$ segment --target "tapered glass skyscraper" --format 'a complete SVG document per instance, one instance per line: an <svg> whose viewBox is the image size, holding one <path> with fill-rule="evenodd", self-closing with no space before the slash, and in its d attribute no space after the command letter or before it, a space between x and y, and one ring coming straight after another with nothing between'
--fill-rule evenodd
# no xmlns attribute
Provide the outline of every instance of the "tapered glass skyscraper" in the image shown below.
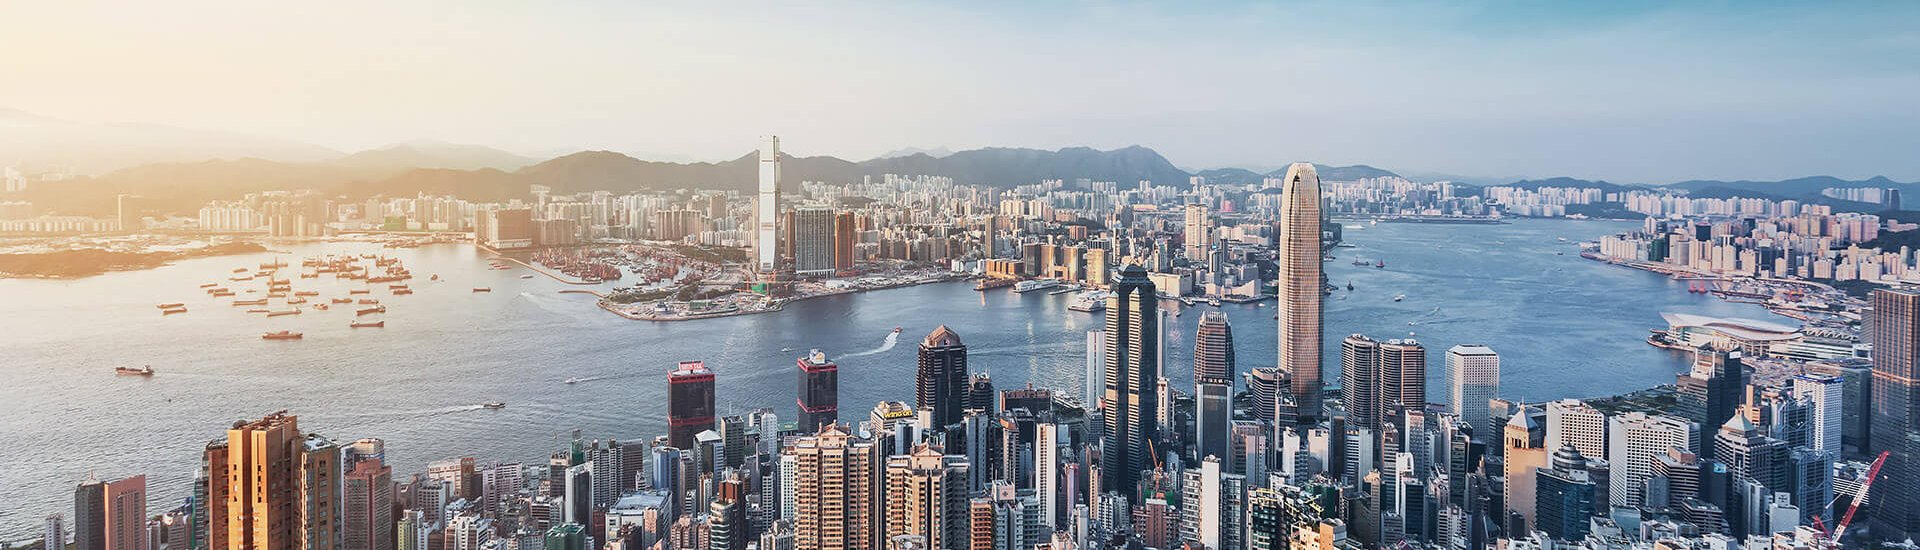
<svg viewBox="0 0 1920 550"><path fill-rule="evenodd" d="M1194 371L1196 406L1195 444L1197 457L1213 456L1225 459L1229 458L1229 439L1232 429L1232 394L1235 372L1235 364L1231 328L1227 317L1223 312L1206 312L1199 323L1195 336Z"/></svg>
<svg viewBox="0 0 1920 550"><path fill-rule="evenodd" d="M1148 441L1158 433L1155 424L1157 401L1153 392L1160 375L1158 360L1158 315L1156 290L1145 269L1137 265L1127 265L1112 286L1106 312L1106 351L1105 388L1102 396L1105 423L1102 444L1102 479L1105 491L1132 491L1142 472L1153 464Z"/></svg>
<svg viewBox="0 0 1920 550"><path fill-rule="evenodd" d="M1318 177L1313 165L1306 163L1293 163L1284 177L1277 246L1279 318L1278 327L1278 366L1288 379L1294 405L1293 414L1279 413L1276 418L1296 417L1299 424L1309 424L1321 415L1322 305L1321 195Z"/></svg>

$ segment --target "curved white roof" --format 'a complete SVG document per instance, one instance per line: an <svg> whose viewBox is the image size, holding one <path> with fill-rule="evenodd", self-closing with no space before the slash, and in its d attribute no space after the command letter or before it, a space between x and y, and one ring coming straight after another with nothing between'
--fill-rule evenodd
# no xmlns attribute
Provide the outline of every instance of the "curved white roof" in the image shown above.
<svg viewBox="0 0 1920 550"><path fill-rule="evenodd" d="M1715 330L1736 338L1753 341L1785 340L1795 338L1799 328L1771 322L1744 318L1719 318L1681 313L1665 312L1660 315L1673 327L1697 327Z"/></svg>

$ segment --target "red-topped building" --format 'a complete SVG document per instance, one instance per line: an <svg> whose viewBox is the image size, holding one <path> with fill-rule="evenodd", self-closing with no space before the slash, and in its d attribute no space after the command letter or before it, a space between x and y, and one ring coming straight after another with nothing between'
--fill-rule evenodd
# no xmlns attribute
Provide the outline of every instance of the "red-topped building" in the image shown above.
<svg viewBox="0 0 1920 550"><path fill-rule="evenodd" d="M813 350L808 355L798 359L797 411L796 428L805 433L816 432L821 425L838 423L838 407L837 390L838 380L837 365L827 359L826 355L818 350Z"/></svg>
<svg viewBox="0 0 1920 550"><path fill-rule="evenodd" d="M671 446L681 449L693 449L696 434L713 428L715 417L715 375L700 361L682 361L669 375L668 409L669 441Z"/></svg>

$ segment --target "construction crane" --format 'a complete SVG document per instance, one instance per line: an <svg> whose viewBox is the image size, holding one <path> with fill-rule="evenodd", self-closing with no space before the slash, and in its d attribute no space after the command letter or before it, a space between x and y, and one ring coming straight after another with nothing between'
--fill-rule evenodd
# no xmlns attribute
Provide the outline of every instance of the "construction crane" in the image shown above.
<svg viewBox="0 0 1920 550"><path fill-rule="evenodd" d="M1846 512L1827 539L1830 548L1838 548L1844 534L1861 504L1867 497L1873 483L1891 451L1883 451L1872 463L1860 488L1854 496ZM1816 527L1823 527L1816 516Z"/></svg>

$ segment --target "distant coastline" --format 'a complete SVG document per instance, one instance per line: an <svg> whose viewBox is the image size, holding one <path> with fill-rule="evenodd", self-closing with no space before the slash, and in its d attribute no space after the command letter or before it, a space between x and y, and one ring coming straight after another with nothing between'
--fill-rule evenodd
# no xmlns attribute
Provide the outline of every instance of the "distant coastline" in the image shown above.
<svg viewBox="0 0 1920 550"><path fill-rule="evenodd" d="M265 246L250 242L234 242L172 252L129 252L90 248L83 248L12 254L0 254L0 278L78 279L111 272L157 268L179 259L259 253L269 251Z"/></svg>

